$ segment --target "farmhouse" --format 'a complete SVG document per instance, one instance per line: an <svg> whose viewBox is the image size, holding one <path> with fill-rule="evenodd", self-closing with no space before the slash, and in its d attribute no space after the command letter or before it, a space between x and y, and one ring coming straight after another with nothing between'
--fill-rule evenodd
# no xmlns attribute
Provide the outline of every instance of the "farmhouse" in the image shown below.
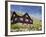
<svg viewBox="0 0 46 37"><path fill-rule="evenodd" d="M13 12L11 18L11 24L20 23L18 22L22 23L33 24L33 21L28 14L29 13L26 13L22 16L17 15L16 12Z"/></svg>

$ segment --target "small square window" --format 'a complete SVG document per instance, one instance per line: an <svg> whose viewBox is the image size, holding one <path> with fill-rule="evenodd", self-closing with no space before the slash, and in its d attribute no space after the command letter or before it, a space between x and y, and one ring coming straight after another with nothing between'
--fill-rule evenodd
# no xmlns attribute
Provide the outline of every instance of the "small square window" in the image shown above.
<svg viewBox="0 0 46 37"><path fill-rule="evenodd" d="M28 19L25 19L25 21L28 21Z"/></svg>
<svg viewBox="0 0 46 37"><path fill-rule="evenodd" d="M31 19L30 22L32 22Z"/></svg>
<svg viewBox="0 0 46 37"><path fill-rule="evenodd" d="M20 18L21 21L23 21L23 18Z"/></svg>
<svg viewBox="0 0 46 37"><path fill-rule="evenodd" d="M11 20L11 23L13 23L13 20Z"/></svg>
<svg viewBox="0 0 46 37"><path fill-rule="evenodd" d="M15 22L17 19L18 18L15 18Z"/></svg>
<svg viewBox="0 0 46 37"><path fill-rule="evenodd" d="M12 16L15 17L15 14Z"/></svg>

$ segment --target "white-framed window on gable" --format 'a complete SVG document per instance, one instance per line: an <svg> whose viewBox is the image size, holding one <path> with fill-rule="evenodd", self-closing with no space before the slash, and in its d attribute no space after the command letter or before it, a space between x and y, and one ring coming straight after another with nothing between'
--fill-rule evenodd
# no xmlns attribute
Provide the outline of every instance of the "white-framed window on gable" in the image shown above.
<svg viewBox="0 0 46 37"><path fill-rule="evenodd" d="M27 14L26 17L28 17Z"/></svg>

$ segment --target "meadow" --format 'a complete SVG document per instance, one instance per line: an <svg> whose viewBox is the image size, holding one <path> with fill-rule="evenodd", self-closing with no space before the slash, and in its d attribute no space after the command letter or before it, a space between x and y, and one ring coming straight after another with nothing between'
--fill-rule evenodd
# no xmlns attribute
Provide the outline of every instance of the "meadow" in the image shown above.
<svg viewBox="0 0 46 37"><path fill-rule="evenodd" d="M41 31L42 29L42 21L38 19L35 18L31 18L33 19L33 24L31 24L21 23L11 24L11 31L14 32L22 32L25 31L23 32L28 31Z"/></svg>

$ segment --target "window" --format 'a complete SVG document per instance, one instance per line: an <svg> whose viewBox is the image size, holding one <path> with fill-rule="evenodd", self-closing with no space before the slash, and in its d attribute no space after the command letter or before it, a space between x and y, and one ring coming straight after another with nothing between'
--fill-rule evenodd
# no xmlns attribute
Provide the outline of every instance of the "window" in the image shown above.
<svg viewBox="0 0 46 37"><path fill-rule="evenodd" d="M26 17L28 17L27 14Z"/></svg>
<svg viewBox="0 0 46 37"><path fill-rule="evenodd" d="M15 17L15 14L12 16Z"/></svg>
<svg viewBox="0 0 46 37"><path fill-rule="evenodd" d="M25 19L25 21L28 21L28 19Z"/></svg>
<svg viewBox="0 0 46 37"><path fill-rule="evenodd" d="M11 23L13 23L13 20L11 20Z"/></svg>
<svg viewBox="0 0 46 37"><path fill-rule="evenodd" d="M21 21L23 21L23 18L20 18Z"/></svg>
<svg viewBox="0 0 46 37"><path fill-rule="evenodd" d="M30 22L32 22L31 19Z"/></svg>
<svg viewBox="0 0 46 37"><path fill-rule="evenodd" d="M18 18L15 18L15 22L17 19Z"/></svg>

